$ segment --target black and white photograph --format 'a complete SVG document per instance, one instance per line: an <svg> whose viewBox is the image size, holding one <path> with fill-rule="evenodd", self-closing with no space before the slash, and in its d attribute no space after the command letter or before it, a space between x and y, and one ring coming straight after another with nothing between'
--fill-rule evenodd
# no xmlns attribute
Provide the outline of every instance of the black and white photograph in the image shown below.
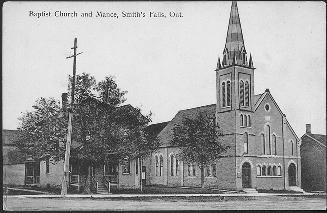
<svg viewBox="0 0 327 213"><path fill-rule="evenodd" d="M326 3L321 1L77 1L7 1L2 4L2 134L3 186L3 211L111 211L250 210L326 210Z"/></svg>

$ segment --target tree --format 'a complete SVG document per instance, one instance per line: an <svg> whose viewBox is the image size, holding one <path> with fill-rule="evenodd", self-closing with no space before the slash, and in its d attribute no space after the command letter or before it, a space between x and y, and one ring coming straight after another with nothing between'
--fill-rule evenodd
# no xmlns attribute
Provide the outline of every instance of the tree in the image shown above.
<svg viewBox="0 0 327 213"><path fill-rule="evenodd" d="M186 117L182 120L181 124L176 124L173 129L173 136L172 145L180 147L180 151L177 157L187 163L198 163L201 173L201 186L204 187L204 167L219 158L229 147L224 145L223 136L219 132L214 120L203 113L199 113L193 118Z"/></svg>
<svg viewBox="0 0 327 213"><path fill-rule="evenodd" d="M83 73L76 76L76 81L72 123L72 142L78 142L80 145L77 153L73 149L70 156L81 158L90 172L90 166L95 163L104 162L106 154L115 152L120 159L126 156L133 157L138 156L142 151L152 149L152 144L147 141L144 133L144 129L150 120L151 114L147 115L142 115L141 110L130 105L120 106L126 100L124 96L127 92L120 89L111 75L104 80L97 83L94 77L88 74ZM24 133L21 141L20 139L21 150L35 157L39 157L41 153L47 153L58 158L56 159L62 159L65 150L58 149L58 141L66 142L67 124L67 113L64 113L58 102L53 99L49 99L41 98L34 107L34 111L25 113L21 118L20 130ZM50 151L45 147L56 147L57 152ZM90 192L89 184L86 184L86 192ZM91 181L88 173L87 183ZM38 134L33 134L36 130ZM61 131L57 132L59 127Z"/></svg>

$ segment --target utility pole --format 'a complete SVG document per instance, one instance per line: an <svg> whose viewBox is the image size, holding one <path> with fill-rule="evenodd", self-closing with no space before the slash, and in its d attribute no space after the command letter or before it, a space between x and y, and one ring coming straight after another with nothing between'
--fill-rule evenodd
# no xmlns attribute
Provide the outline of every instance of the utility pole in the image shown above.
<svg viewBox="0 0 327 213"><path fill-rule="evenodd" d="M69 168L70 150L72 134L72 119L73 115L74 95L75 86L76 66L76 56L80 54L82 53L80 53L76 54L77 46L77 38L75 38L74 41L74 47L70 48L74 50L74 54L72 56L66 57L66 59L74 57L73 58L73 76L72 83L71 100L70 107L68 107L68 127L67 138L65 155L64 166L64 173L62 183L61 195L64 196L67 194L67 189L69 182Z"/></svg>

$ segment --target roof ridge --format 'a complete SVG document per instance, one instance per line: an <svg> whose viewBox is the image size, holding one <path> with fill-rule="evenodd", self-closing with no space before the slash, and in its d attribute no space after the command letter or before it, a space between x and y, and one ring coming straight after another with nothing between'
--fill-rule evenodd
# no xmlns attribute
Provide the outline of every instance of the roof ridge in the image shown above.
<svg viewBox="0 0 327 213"><path fill-rule="evenodd" d="M205 105L191 108L184 109L177 111L180 112L190 110L200 108L212 106L217 104L207 104L209 105Z"/></svg>

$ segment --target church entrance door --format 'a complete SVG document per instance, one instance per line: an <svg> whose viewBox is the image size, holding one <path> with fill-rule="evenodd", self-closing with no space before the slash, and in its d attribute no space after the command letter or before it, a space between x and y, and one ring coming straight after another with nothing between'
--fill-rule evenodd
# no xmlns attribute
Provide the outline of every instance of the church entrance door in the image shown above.
<svg viewBox="0 0 327 213"><path fill-rule="evenodd" d="M251 165L247 162L245 162L242 166L242 187L245 188L251 188Z"/></svg>

